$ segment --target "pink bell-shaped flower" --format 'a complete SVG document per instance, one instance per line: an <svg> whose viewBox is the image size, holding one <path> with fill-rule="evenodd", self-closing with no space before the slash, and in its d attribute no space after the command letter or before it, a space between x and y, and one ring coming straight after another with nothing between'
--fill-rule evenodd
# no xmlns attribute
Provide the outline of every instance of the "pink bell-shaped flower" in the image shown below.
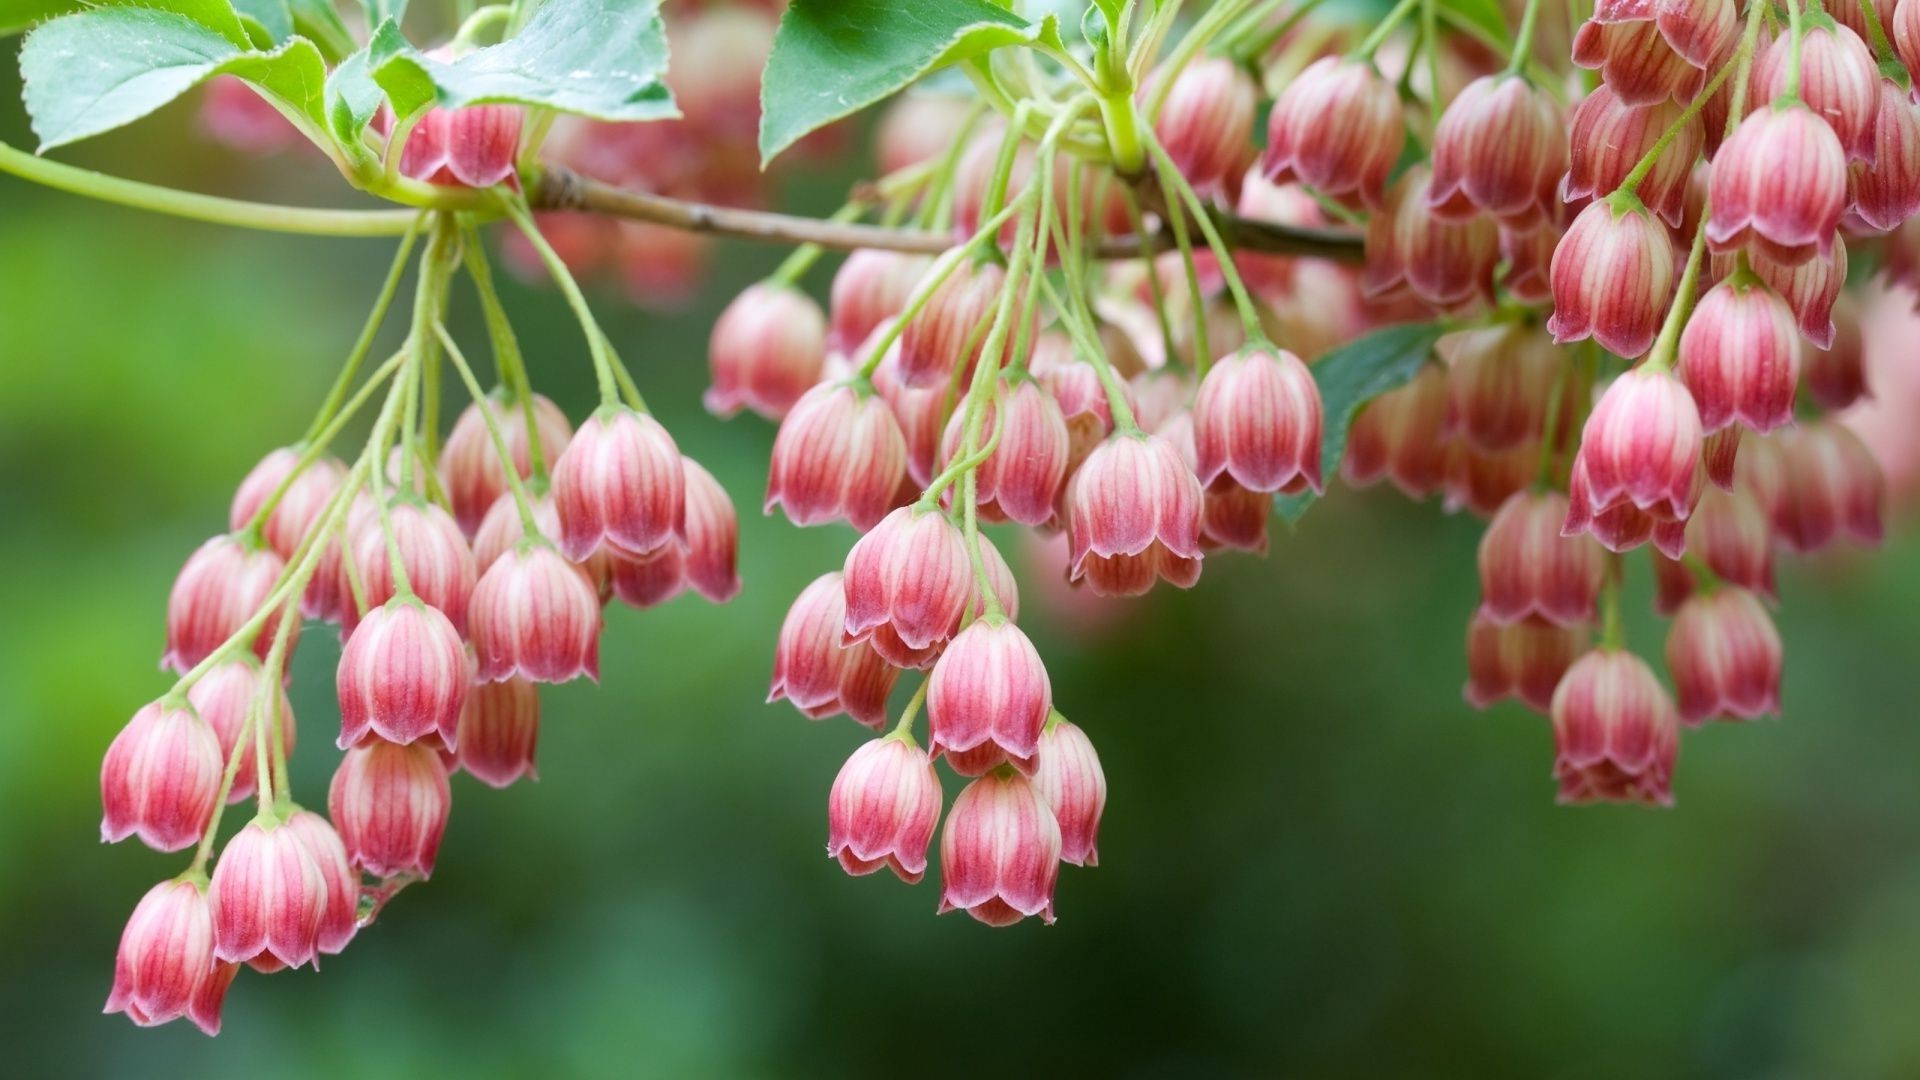
<svg viewBox="0 0 1920 1080"><path fill-rule="evenodd" d="M908 885L920 882L927 866L927 851L943 805L941 785L927 753L906 736L887 736L861 745L841 768L828 796L829 852L851 876L865 876L886 867Z"/></svg>

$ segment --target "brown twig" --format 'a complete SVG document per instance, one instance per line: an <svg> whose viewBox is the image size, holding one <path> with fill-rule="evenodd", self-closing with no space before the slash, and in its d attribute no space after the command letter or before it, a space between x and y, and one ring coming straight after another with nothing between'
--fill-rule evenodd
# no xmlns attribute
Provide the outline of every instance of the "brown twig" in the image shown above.
<svg viewBox="0 0 1920 1080"><path fill-rule="evenodd" d="M956 238L943 233L829 221L807 217L703 204L605 184L561 166L548 166L529 192L531 204L538 210L576 210L654 223L678 229L786 245L813 244L834 250L879 249L934 255L953 247ZM1357 263L1362 255L1362 239L1353 232L1292 228L1219 212L1215 221L1229 244L1250 252L1314 256ZM1097 251L1101 258L1138 257L1143 241L1135 236L1107 238ZM1157 232L1144 240L1157 251L1171 246L1171 237Z"/></svg>

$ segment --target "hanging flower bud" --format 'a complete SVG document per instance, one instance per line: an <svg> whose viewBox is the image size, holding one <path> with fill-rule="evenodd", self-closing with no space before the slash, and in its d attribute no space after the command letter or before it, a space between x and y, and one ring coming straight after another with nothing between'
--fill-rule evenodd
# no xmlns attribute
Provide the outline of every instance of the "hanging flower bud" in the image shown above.
<svg viewBox="0 0 1920 1080"><path fill-rule="evenodd" d="M1429 208L1430 176L1424 165L1409 168L1396 183L1384 208L1370 218L1365 239L1366 261L1362 276L1362 294L1371 299L1391 297L1401 285L1423 302L1442 310L1464 309L1493 297L1493 274L1500 257L1498 226L1486 218L1449 219L1438 216Z"/></svg>
<svg viewBox="0 0 1920 1080"><path fill-rule="evenodd" d="M1783 445L1788 439L1786 432L1770 437L1744 440L1746 451L1737 457L1734 490L1749 491L1767 514L1771 515L1782 502L1787 481L1787 472Z"/></svg>
<svg viewBox="0 0 1920 1080"><path fill-rule="evenodd" d="M1562 537L1559 530L1567 509L1567 497L1551 492L1514 494L1495 516L1479 544L1478 563L1482 592L1481 615L1502 626L1534 617L1562 626L1583 625L1594 618L1607 567L1601 548L1586 537Z"/></svg>
<svg viewBox="0 0 1920 1080"><path fill-rule="evenodd" d="M1920 110L1896 84L1883 78L1877 82L1878 106L1872 132L1872 162L1857 161L1849 166L1851 209L1868 225L1878 231L1892 231L1920 211Z"/></svg>
<svg viewBox="0 0 1920 1080"><path fill-rule="evenodd" d="M954 637L929 675L927 701L931 757L947 756L955 771L974 777L1007 763L1031 776L1041 730L1052 710L1051 684L1043 661L1026 635L1013 622L985 617L973 623Z"/></svg>
<svg viewBox="0 0 1920 1080"><path fill-rule="evenodd" d="M1445 458L1444 507L1450 513L1465 509L1476 516L1491 518L1510 497L1532 484L1538 476L1541 451L1538 439L1506 450L1490 452L1477 450L1465 439L1455 439L1447 445Z"/></svg>
<svg viewBox="0 0 1920 1080"><path fill-rule="evenodd" d="M1049 925L1053 920L1053 897L1062 849L1062 835L1053 814L1032 781L1016 772L1008 777L990 773L970 783L955 800L947 819L941 840L942 886L939 913L962 910L989 926L1007 926L1037 914Z"/></svg>
<svg viewBox="0 0 1920 1080"><path fill-rule="evenodd" d="M1101 444L1078 470L1068 493L1071 580L1088 579L1095 591L1107 595L1141 595L1162 577L1184 589L1197 580L1202 554L1199 543L1202 502L1201 485L1180 459L1177 449L1160 437L1118 434Z"/></svg>
<svg viewBox="0 0 1920 1080"><path fill-rule="evenodd" d="M260 817L246 825L226 844L212 874L209 895L217 960L232 963L246 962L265 973L313 962L318 954L318 933L328 902L327 882L307 846L293 830L271 818Z"/></svg>
<svg viewBox="0 0 1920 1080"><path fill-rule="evenodd" d="M884 357L872 376L873 389L886 403L902 432L907 450L907 481L896 495L895 505L916 497L933 476L938 462L943 426L947 421L952 396L945 384L920 388L908 387L901 379L899 371L899 348L897 343Z"/></svg>
<svg viewBox="0 0 1920 1080"><path fill-rule="evenodd" d="M745 407L768 419L779 419L819 380L826 358L826 319L817 302L797 288L762 282L748 287L728 305L715 322L709 344L712 385L703 398L708 411L728 417Z"/></svg>
<svg viewBox="0 0 1920 1080"><path fill-rule="evenodd" d="M273 450L248 473L236 491L229 511L229 528L236 532L244 529L284 482L288 488L264 523L262 535L270 548L284 560L290 559L320 517L347 473L344 466L332 456L321 456L296 473L302 455L289 447Z"/></svg>
<svg viewBox="0 0 1920 1080"><path fill-rule="evenodd" d="M726 603L739 593L740 583L737 571L738 527L737 514L726 491L708 470L692 459L683 457L686 535L685 570L687 583L704 598L715 603Z"/></svg>
<svg viewBox="0 0 1920 1080"><path fill-rule="evenodd" d="M1604 197L1619 187L1636 165L1679 120L1684 108L1667 97L1646 105L1628 105L1610 86L1603 83L1584 99L1573 113L1569 135L1570 163L1562 193L1568 203ZM1705 133L1698 118L1683 124L1635 190L1640 199L1671 226L1680 227L1690 175L1703 148Z"/></svg>
<svg viewBox="0 0 1920 1080"><path fill-rule="evenodd" d="M1774 568L1774 545L1768 513L1751 490L1742 485L1729 492L1716 489L1705 492L1688 523L1686 532L1688 553L1699 557L1713 573L1727 583L1772 598L1777 596Z"/></svg>
<svg viewBox="0 0 1920 1080"><path fill-rule="evenodd" d="M1856 305L1843 295L1841 303L1836 304L1833 315L1835 333L1831 347L1809 352L1802 370L1803 387L1824 410L1838 412L1869 396L1865 358L1865 348Z"/></svg>
<svg viewBox="0 0 1920 1080"><path fill-rule="evenodd" d="M857 348L884 322L899 315L930 263L925 257L872 249L863 249L851 253L835 275L830 292L830 318L826 346L827 353L852 356Z"/></svg>
<svg viewBox="0 0 1920 1080"><path fill-rule="evenodd" d="M843 581L847 612L843 631L849 643L874 639L876 630L886 630L873 643L885 656L888 642L896 641L910 651L936 648L956 632L971 595L972 570L965 536L943 512L910 506L895 510L851 548L845 564Z"/></svg>
<svg viewBox="0 0 1920 1080"><path fill-rule="evenodd" d="M490 508L508 491L506 475L479 404L475 402L462 411L442 449L439 464L440 477L455 518L464 533L473 536ZM514 461L515 471L524 479L532 474L532 446L525 405L497 394L485 400L485 407L492 413ZM564 451L572 436L572 427L559 407L543 395L533 394L533 413L543 464L550 468Z"/></svg>
<svg viewBox="0 0 1920 1080"><path fill-rule="evenodd" d="M1835 332L1832 312L1847 277L1848 259L1845 243L1837 237L1828 256L1817 256L1795 266L1781 264L1762 256L1750 256L1751 269L1771 288L1782 296L1793 311L1803 336L1818 349L1831 346Z"/></svg>
<svg viewBox="0 0 1920 1080"><path fill-rule="evenodd" d="M1612 201L1602 200L1591 205L1576 218L1554 254L1551 271L1554 310L1546 326L1557 344L1592 338L1609 350L1625 357L1638 357L1651 347L1676 286L1675 258L1668 231L1642 208L1618 210Z"/></svg>
<svg viewBox="0 0 1920 1080"><path fill-rule="evenodd" d="M964 381L981 355L987 333L984 327L1007 285L1005 271L994 263L973 264L964 260L934 290L924 306L907 323L899 338L899 376L905 386L918 389L947 386L957 367Z"/></svg>
<svg viewBox="0 0 1920 1080"><path fill-rule="evenodd" d="M1874 164L1876 119L1880 104L1880 77L1872 53L1858 35L1847 27L1811 20L1797 41L1793 34L1781 34L1755 57L1749 100L1758 103L1774 101L1786 93L1788 70L1796 46L1800 53L1799 99L1836 134L1849 159Z"/></svg>
<svg viewBox="0 0 1920 1080"><path fill-rule="evenodd" d="M1450 419L1459 434L1478 451L1501 451L1539 439L1545 426L1547 412L1567 360L1537 328L1509 322L1487 328L1460 332L1442 337L1435 350L1451 363L1445 383L1450 392Z"/></svg>
<svg viewBox="0 0 1920 1080"><path fill-rule="evenodd" d="M516 185L515 166L524 115L518 107L503 105L480 105L454 109L435 107L428 110L408 133L398 166L403 177L443 186L486 188L508 181Z"/></svg>
<svg viewBox="0 0 1920 1080"><path fill-rule="evenodd" d="M843 712L858 722L878 730L887 722L886 704L899 673L865 641L843 644L846 604L842 574L836 571L818 578L804 589L789 611L780 630L768 703L787 698L804 714L815 720Z"/></svg>
<svg viewBox="0 0 1920 1080"><path fill-rule="evenodd" d="M1658 521L1684 521L1692 508L1701 455L1702 434L1698 411L1688 390L1666 369L1642 367L1630 371L1610 384L1586 422L1576 459L1566 528L1568 535L1588 528L1588 518L1627 504Z"/></svg>
<svg viewBox="0 0 1920 1080"><path fill-rule="evenodd" d="M862 531L873 528L888 511L906 473L907 449L902 430L883 399L848 384L822 384L803 397L784 419L773 445L765 507L768 514L779 504L795 525L808 526L843 518Z"/></svg>
<svg viewBox="0 0 1920 1080"><path fill-rule="evenodd" d="M1801 345L1791 309L1780 296L1750 275L1736 275L1711 288L1699 301L1681 335L1678 348L1680 374L1697 405L1700 423L1705 431L1717 431L1737 423L1761 434L1792 421L1795 386L1799 377Z"/></svg>
<svg viewBox="0 0 1920 1080"><path fill-rule="evenodd" d="M1861 4L1835 0L1827 13L1837 22L1851 30L1864 41L1869 37L1868 23ZM1884 32L1892 33L1896 9L1896 0L1873 0L1875 15Z"/></svg>
<svg viewBox="0 0 1920 1080"><path fill-rule="evenodd" d="M1196 59L1175 77L1154 127L1156 136L1181 174L1203 198L1224 194L1231 181L1237 178L1250 159L1258 93L1253 81L1236 62L1223 57Z"/></svg>
<svg viewBox="0 0 1920 1080"><path fill-rule="evenodd" d="M469 633L478 661L478 680L495 681L520 676L535 682L565 682L583 675L597 682L602 614L598 594L586 573L544 544L525 544L501 556L478 581L470 609Z"/></svg>
<svg viewBox="0 0 1920 1080"><path fill-rule="evenodd" d="M1572 59L1581 67L1601 70L1605 82L1628 104L1643 105L1668 97L1681 102L1690 100L1702 85L1704 72L1726 55L1737 37L1736 6L1731 0L1662 0L1656 4L1638 0L1600 0L1588 22L1579 27L1572 45Z"/></svg>
<svg viewBox="0 0 1920 1080"><path fill-rule="evenodd" d="M534 762L539 726L540 706L537 688L530 680L516 677L497 681L478 682L470 689L457 734L458 765L477 779L493 788L504 788L524 777L537 779Z"/></svg>
<svg viewBox="0 0 1920 1080"><path fill-rule="evenodd" d="M1380 208L1388 175L1401 154L1405 140L1405 123L1398 92L1369 61L1325 56L1301 71L1278 96L1269 117L1268 142L1263 164L1267 178L1279 183L1298 180L1343 203Z"/></svg>
<svg viewBox="0 0 1920 1080"><path fill-rule="evenodd" d="M371 611L345 642L336 678L342 721L339 745L343 749L361 744L371 737L397 743L436 738L445 747L455 746L458 722L472 674L464 643L443 612L419 602L398 597Z"/></svg>
<svg viewBox="0 0 1920 1080"><path fill-rule="evenodd" d="M1679 607L1666 643L1667 664L1675 685L1680 715L1685 722L1696 725L1710 718L1746 719L1778 713L1783 654L1781 637L1755 595L1739 588L1721 588L1709 594L1694 596Z"/></svg>
<svg viewBox="0 0 1920 1080"><path fill-rule="evenodd" d="M1410 498L1420 500L1442 487L1447 459L1444 434L1449 418L1448 378L1445 367L1429 362L1406 385L1384 393L1364 405L1351 424L1345 455L1341 462L1342 476L1355 487L1365 487L1385 477Z"/></svg>
<svg viewBox="0 0 1920 1080"><path fill-rule="evenodd" d="M251 711L258 705L263 671L260 662L248 653L219 663L189 689L188 700L194 710L212 729L219 740L220 760L225 763L245 736L248 740L238 758L236 771L229 792L229 803L239 803L252 796L255 790L257 764L248 723ZM273 705L286 751L290 756L295 746L295 721L284 689L276 688Z"/></svg>
<svg viewBox="0 0 1920 1080"><path fill-rule="evenodd" d="M156 851L171 852L186 848L200 841L217 797L225 761L216 732L191 710L157 701L141 708L114 739L104 758L101 775L103 813L101 835L103 842L118 842L133 834Z"/></svg>
<svg viewBox="0 0 1920 1080"><path fill-rule="evenodd" d="M1920 7L1908 0L1897 0L1893 7L1890 21L1883 18L1883 24L1892 39L1896 53L1904 66L1910 71L1920 70Z"/></svg>
<svg viewBox="0 0 1920 1080"><path fill-rule="evenodd" d="M1270 347L1248 347L1214 364L1199 388L1192 413L1198 477L1208 484L1224 473L1248 489L1260 492L1322 490L1321 463L1322 406L1318 388L1304 363L1289 351Z"/></svg>
<svg viewBox="0 0 1920 1080"><path fill-rule="evenodd" d="M1554 775L1560 785L1559 800L1562 804L1601 801L1636 802L1664 806L1672 804L1671 777L1678 750L1678 719L1671 699L1647 664L1631 652L1604 648L1586 654L1570 668L1552 697L1551 712L1556 748Z"/></svg>
<svg viewBox="0 0 1920 1080"><path fill-rule="evenodd" d="M997 436L993 451L976 469L975 482L980 517L989 521L1011 520L1036 527L1051 521L1068 462L1070 448L1068 430L1057 403L1030 377L1005 380L994 400L985 406L980 438L982 445ZM961 447L965 432L965 407L955 408L942 440L941 460L949 465L963 455Z"/></svg>
<svg viewBox="0 0 1920 1080"><path fill-rule="evenodd" d="M1072 477L1088 456L1112 434L1114 426L1110 400L1093 364L1070 355L1065 361L1057 365L1036 368L1034 372L1060 407L1069 435L1069 465L1065 475ZM1129 385L1124 383L1119 385L1121 398L1137 416L1137 399Z"/></svg>
<svg viewBox="0 0 1920 1080"><path fill-rule="evenodd" d="M1499 252L1506 265L1498 281L1514 301L1529 305L1545 303L1551 299L1551 260L1563 235L1556 225L1542 224L1523 232L1502 228L1500 234Z"/></svg>
<svg viewBox="0 0 1920 1080"><path fill-rule="evenodd" d="M234 974L233 966L216 964L213 951L214 937L210 908L201 884L176 878L153 886L141 899L123 931L115 961L113 986L103 1012L123 1012L140 1027L157 1026L185 1016L209 1036L219 1034L224 996Z"/></svg>
<svg viewBox="0 0 1920 1080"><path fill-rule="evenodd" d="M161 665L184 674L218 648L253 616L269 595L286 565L270 548L250 549L238 536L226 535L209 539L190 556L175 581L168 601L166 650ZM266 621L254 638L253 651L263 659L270 647L281 616L277 612Z"/></svg>
<svg viewBox="0 0 1920 1080"><path fill-rule="evenodd" d="M1098 866L1097 842L1099 825L1107 797L1107 783L1096 751L1082 729L1055 713L1040 737L1032 783L1053 813L1062 834L1061 861L1078 866Z"/></svg>
<svg viewBox="0 0 1920 1080"><path fill-rule="evenodd" d="M1483 213L1520 227L1535 225L1556 203L1555 189L1568 164L1568 140L1559 111L1549 96L1535 88L1524 76L1504 74L1479 77L1462 89L1444 111L1434 135L1432 155L1433 178L1424 201L1440 216L1460 219Z"/></svg>
<svg viewBox="0 0 1920 1080"><path fill-rule="evenodd" d="M358 930L361 877L349 862L345 847L335 828L317 813L297 808L280 827L291 833L304 848L318 870L324 885L324 899L316 934L316 946L321 954L336 955L343 951Z"/></svg>
<svg viewBox="0 0 1920 1080"><path fill-rule="evenodd" d="M875 739L859 747L839 771L830 791L828 852L852 876L865 876L885 867L907 884L917 884L924 875L930 842L941 811L943 789L927 753L906 736Z"/></svg>
<svg viewBox="0 0 1920 1080"><path fill-rule="evenodd" d="M1684 563L1657 553L1651 557L1654 574L1655 587L1654 612L1661 617L1670 619L1694 593L1697 584L1692 571Z"/></svg>
<svg viewBox="0 0 1920 1080"><path fill-rule="evenodd" d="M329 790L328 807L353 866L380 879L404 874L430 877L450 810L451 797L445 764L436 750L420 744L406 746L375 740L347 752L335 774Z"/></svg>
<svg viewBox="0 0 1920 1080"><path fill-rule="evenodd" d="M1791 267L1830 253L1847 199L1846 155L1832 129L1803 104L1791 103L1759 110L1744 120L1713 158L1710 171L1707 240L1715 252L1745 249Z"/></svg>
<svg viewBox="0 0 1920 1080"><path fill-rule="evenodd" d="M1877 461L1855 433L1841 423L1828 421L1791 428L1779 433L1784 478L1771 514L1776 534L1790 549L1803 553L1819 551L1843 533L1862 544L1877 545L1884 536L1885 477Z"/></svg>
<svg viewBox="0 0 1920 1080"><path fill-rule="evenodd" d="M685 492L681 456L672 438L654 417L620 406L605 407L583 423L554 468L552 492L561 528L558 540L563 551L574 561L584 560L603 544L626 555L646 555L670 543L684 543Z"/></svg>
<svg viewBox="0 0 1920 1080"><path fill-rule="evenodd" d="M353 559L361 577L364 600L369 609L378 609L396 596L397 590L392 555L397 552L411 592L429 605L441 611L457 630L466 626L468 604L476 579L474 556L455 519L439 507L403 496L391 503L384 523L377 512L364 518L353 536ZM360 621L349 612L343 620L343 630L350 636ZM389 549L388 530L394 543Z"/></svg>
<svg viewBox="0 0 1920 1080"><path fill-rule="evenodd" d="M1736 424L1704 437L1702 449L1703 468L1711 482L1724 490L1731 490L1734 486L1738 452L1743 429Z"/></svg>
<svg viewBox="0 0 1920 1080"><path fill-rule="evenodd" d="M1131 389L1136 421L1145 432L1158 433L1175 417L1187 413L1189 404L1194 397L1195 385L1189 374L1177 366L1146 370L1131 378L1126 385Z"/></svg>
<svg viewBox="0 0 1920 1080"><path fill-rule="evenodd" d="M503 495L489 511L474 535L472 548L478 573L483 576L501 556L515 549L527 536L518 503L510 493ZM603 548L576 565L589 579L603 598L607 595L614 564L623 560L612 551ZM552 538L559 536L558 513L550 494L530 496L530 506L539 537ZM664 550L677 550L672 544Z"/></svg>
<svg viewBox="0 0 1920 1080"><path fill-rule="evenodd" d="M1547 713L1557 684L1578 656L1588 647L1589 632L1582 626L1558 626L1539 619L1525 619L1502 627L1477 611L1468 628L1467 659L1469 678L1464 690L1465 701L1478 710L1512 697L1538 712Z"/></svg>

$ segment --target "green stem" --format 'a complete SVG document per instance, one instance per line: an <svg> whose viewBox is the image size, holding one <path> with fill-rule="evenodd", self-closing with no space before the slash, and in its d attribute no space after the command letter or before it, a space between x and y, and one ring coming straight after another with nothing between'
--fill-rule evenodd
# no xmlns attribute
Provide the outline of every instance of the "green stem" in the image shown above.
<svg viewBox="0 0 1920 1080"><path fill-rule="evenodd" d="M1516 34L1510 59L1504 75L1519 75L1524 69L1530 54L1540 4L1540 0L1527 0L1520 28Z"/></svg>
<svg viewBox="0 0 1920 1080"><path fill-rule="evenodd" d="M1878 14L1874 0L1858 0L1860 9L1869 32L1869 39L1878 60L1884 65L1890 62L1898 62L1896 53Z"/></svg>
<svg viewBox="0 0 1920 1080"><path fill-rule="evenodd" d="M496 453L502 463L507 482L521 519L524 537L538 540L541 534L528 494L514 464L510 448L492 410L487 407L485 393L460 349L443 323L435 322L434 329L450 361L478 407Z"/></svg>
<svg viewBox="0 0 1920 1080"><path fill-rule="evenodd" d="M1317 7L1322 0L1303 0L1280 22L1263 30L1259 26L1287 0L1270 0L1242 21L1226 36L1235 43L1232 48L1233 57L1244 63L1257 63L1274 45Z"/></svg>
<svg viewBox="0 0 1920 1080"><path fill-rule="evenodd" d="M1141 256L1150 297L1161 333L1163 352L1167 363L1174 363L1177 355L1177 347L1171 318L1167 305L1165 293L1157 270L1155 257L1151 251L1143 249ZM1123 194L1133 235L1146 236L1144 219L1136 193L1131 188L1123 186Z"/></svg>
<svg viewBox="0 0 1920 1080"><path fill-rule="evenodd" d="M237 777L239 767L244 755L251 751L252 729L255 722L254 710L250 706L244 714L241 727L236 736L233 747L229 752L213 806L187 875L204 875L217 837L220 823Z"/></svg>
<svg viewBox="0 0 1920 1080"><path fill-rule="evenodd" d="M291 803L291 779L288 772L284 720L279 711L282 681L293 629L299 625L301 598L296 594L288 600L282 611L275 635L256 687L258 702L254 707L262 718L270 741L272 770L278 781L273 807L283 818Z"/></svg>
<svg viewBox="0 0 1920 1080"><path fill-rule="evenodd" d="M1423 0L1400 0L1351 54L1355 59L1370 59L1395 28L1411 14L1414 9Z"/></svg>
<svg viewBox="0 0 1920 1080"><path fill-rule="evenodd" d="M1802 57L1804 30L1801 0L1786 0L1791 36L1791 45L1782 98L1791 101L1798 101L1800 97Z"/></svg>
<svg viewBox="0 0 1920 1080"><path fill-rule="evenodd" d="M1717 71L1635 165L1615 190L1636 194L1639 186L1680 133L1698 116L1708 101L1726 80L1746 59L1750 52L1744 47Z"/></svg>
<svg viewBox="0 0 1920 1080"><path fill-rule="evenodd" d="M372 309L341 370L314 419L299 442L311 442L329 423L340 406L366 358L391 306L407 267L425 215L417 214L403 236L399 248L373 304Z"/></svg>
<svg viewBox="0 0 1920 1080"><path fill-rule="evenodd" d="M407 355L402 351L388 359L335 414L329 424L316 435L303 440L301 453L294 466L280 482L241 531L251 545L258 543L263 536L265 524L301 474L327 452L328 447L370 397L373 391L396 371Z"/></svg>
<svg viewBox="0 0 1920 1080"><path fill-rule="evenodd" d="M806 243L790 253L766 280L767 284L776 287L792 287L817 261L824 251L820 246ZM865 209L866 203L862 201L851 201L844 205L827 220L837 225L857 220Z"/></svg>
<svg viewBox="0 0 1920 1080"><path fill-rule="evenodd" d="M1082 323L1080 309L1068 305L1051 282L1041 275L1041 288L1060 317L1061 323L1086 361L1093 365L1107 395L1115 430L1118 434L1137 434L1141 430L1125 395L1124 389L1098 341Z"/></svg>
<svg viewBox="0 0 1920 1080"><path fill-rule="evenodd" d="M462 22L452 41L452 47L458 53L475 44L481 34L497 26L504 31L512 18L513 10L510 5L496 4L480 8L475 11Z"/></svg>
<svg viewBox="0 0 1920 1080"><path fill-rule="evenodd" d="M999 229L1020 210L1019 199L1014 204L1005 207L982 224L971 238L939 255L919 281L899 315L872 344L858 371L858 378L868 380L882 361L887 351L896 342L906 326L926 305L933 294L957 268L970 252L989 239L997 237Z"/></svg>
<svg viewBox="0 0 1920 1080"><path fill-rule="evenodd" d="M1692 311L1694 294L1697 287L1706 247L1705 224L1709 208L1703 207L1700 225L1696 228L1683 274L1669 310L1644 366L1656 370L1666 370L1670 368L1677 349L1677 343L1683 327Z"/></svg>
<svg viewBox="0 0 1920 1080"><path fill-rule="evenodd" d="M1425 57L1429 83L1427 99L1429 119L1428 132L1430 139L1437 133L1443 110L1442 98L1442 86L1439 55L1441 42L1437 27L1436 3L1432 0L1421 0L1421 19L1420 23L1421 51Z"/></svg>
<svg viewBox="0 0 1920 1080"><path fill-rule="evenodd" d="M1157 121L1174 82L1185 68L1216 36L1238 21L1246 5L1245 0L1220 0L1210 6L1192 25L1163 62L1157 65L1154 85L1144 111L1148 123Z"/></svg>
<svg viewBox="0 0 1920 1080"><path fill-rule="evenodd" d="M1191 210L1195 224L1199 227L1214 255L1241 317L1249 342L1263 341L1266 337L1257 308L1236 267L1232 251L1212 221L1208 208L1178 169L1158 140L1149 136L1149 146L1157 161L1163 187L1170 183ZM1170 209L1170 216L1176 219L1185 216L1175 207Z"/></svg>
<svg viewBox="0 0 1920 1080"><path fill-rule="evenodd" d="M1007 194L1027 118L1031 110L1031 103L1021 102L1016 108L1003 139L981 206L980 216L984 218L998 213L1006 203Z"/></svg>
<svg viewBox="0 0 1920 1080"><path fill-rule="evenodd" d="M501 381L509 386L523 411L530 463L530 479L535 490L545 490L548 472L535 405L535 398L524 358L503 304L494 287L489 263L476 230L469 227L463 247L464 262L480 300ZM490 409L490 404L482 403L477 406L483 411Z"/></svg>
<svg viewBox="0 0 1920 1080"><path fill-rule="evenodd" d="M923 679L903 710L900 720L888 735L891 737L911 741L913 724L927 696L929 681Z"/></svg>
<svg viewBox="0 0 1920 1080"><path fill-rule="evenodd" d="M508 205L508 214L534 247L551 275L565 296L586 336L595 370L602 408L618 404L619 396L607 343L579 287L564 262L544 238L523 202L515 202Z"/></svg>

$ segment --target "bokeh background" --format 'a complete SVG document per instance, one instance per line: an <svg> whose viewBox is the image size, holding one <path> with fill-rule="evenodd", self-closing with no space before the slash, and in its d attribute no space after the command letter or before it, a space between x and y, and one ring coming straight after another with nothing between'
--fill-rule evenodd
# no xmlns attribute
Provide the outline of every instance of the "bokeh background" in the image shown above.
<svg viewBox="0 0 1920 1080"><path fill-rule="evenodd" d="M848 878L823 856L825 792L864 732L843 718L814 723L763 701L778 620L803 583L840 563L853 535L840 527L803 531L756 513L772 430L750 417L722 424L699 409L707 327L728 296L775 265L779 251L726 244L698 302L676 314L646 313L601 289L600 313L677 439L721 478L742 509L743 596L723 609L686 597L651 613L611 608L601 686L567 685L547 694L538 781L498 793L461 776L436 879L406 893L326 971L238 978L218 1041L181 1024L146 1032L100 1012L122 923L136 899L183 859L97 841L99 756L127 716L158 693L165 596L181 560L224 521L230 489L261 454L300 431L356 331L390 253L383 242L269 237L122 211L0 178L0 1020L10 1075L871 1075L1058 1072L1069 1075L1877 1076L1920 1075L1920 631L1920 547L1902 530L1879 556L1787 565L1781 623L1789 657L1784 720L1706 729L1685 738L1674 810L1554 807L1547 724L1513 706L1472 712L1459 697L1479 524L1381 493L1331 499L1263 559L1212 559L1199 589L1103 610L1067 602L1027 563L1026 621L1048 660L1061 706L1096 739L1111 787L1099 869L1063 871L1057 926L991 931L957 916L934 918L936 884ZM63 158L195 189L321 204L342 196L314 159L242 160L199 139L180 107ZM508 295L540 387L580 417L592 399L589 359L559 297L512 283ZM296 796L319 805L331 768L333 634L304 634L295 667ZM784 186L785 205L828 210L860 167L855 156ZM1644 563L1633 562L1631 642L1658 657ZM479 343L477 316L463 295L456 326ZM0 130L16 146L26 135L11 109Z"/></svg>

